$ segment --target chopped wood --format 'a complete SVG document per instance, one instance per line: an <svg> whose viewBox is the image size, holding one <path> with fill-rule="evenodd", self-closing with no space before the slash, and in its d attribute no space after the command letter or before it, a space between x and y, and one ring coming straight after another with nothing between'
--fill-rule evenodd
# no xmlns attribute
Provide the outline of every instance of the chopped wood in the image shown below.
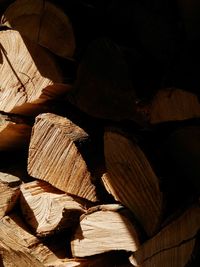
<svg viewBox="0 0 200 267"><path fill-rule="evenodd" d="M148 235L152 235L158 230L163 210L163 199L162 194L159 188L159 181L150 164L144 153L133 139L132 140L115 130L109 130L107 129L104 136L104 146L106 165L108 173L102 177L105 186L115 199L119 201L133 212L137 219L141 224Z"/></svg>
<svg viewBox="0 0 200 267"><path fill-rule="evenodd" d="M40 267L45 266L40 262L33 256L30 253L23 251L18 250L16 246L15 248L7 246L7 244L0 241L0 262L1 266L10 267L30 267L34 266L35 267Z"/></svg>
<svg viewBox="0 0 200 267"><path fill-rule="evenodd" d="M65 57L72 57L74 53L75 47L75 39L72 26L70 21L67 15L58 7L48 1L36 0L17 0L8 7L5 11L1 19L1 23L18 31L23 36L25 36L29 39L47 48L54 53L60 56Z"/></svg>
<svg viewBox="0 0 200 267"><path fill-rule="evenodd" d="M1 61L0 67L1 77L3 77L0 81L0 85L1 89L0 94L0 110L6 112L18 113L26 115L30 115L35 114L35 108L48 100L63 94L63 86L59 87L56 83L61 83L63 79L59 68L51 54L44 50L45 49L34 43L22 37L17 31L11 30L0 31L0 35L1 43L0 47L1 55L0 61ZM69 90L68 85L64 92Z"/></svg>
<svg viewBox="0 0 200 267"><path fill-rule="evenodd" d="M172 121L177 121L195 118L200 118L200 103L198 99L197 95L194 94L177 88L171 88L167 89L159 90L152 101L152 102L149 108L149 115L148 113L150 123L154 124L163 122Z"/></svg>
<svg viewBox="0 0 200 267"><path fill-rule="evenodd" d="M57 188L65 192L94 202L98 200L97 195L96 188L93 182L91 174L88 169L82 153L83 149L87 152L88 148L89 135L81 128L66 118L52 114L48 113L37 116L33 129L29 150L28 165L28 171L31 176L48 182Z"/></svg>
<svg viewBox="0 0 200 267"><path fill-rule="evenodd" d="M48 266L53 266L51 265L53 262L57 262L59 261L61 265L65 259L57 257L57 253L53 253L53 249L42 243L38 238L31 234L27 227L22 220L17 214L11 214L8 216L3 217L0 221L0 242L2 242L6 244L6 245L14 250L28 254L32 255L33 256L42 263Z"/></svg>
<svg viewBox="0 0 200 267"><path fill-rule="evenodd" d="M143 119L136 114L135 104L136 98L135 92L131 80L127 64L122 53L114 42L108 39L99 39L92 42L88 47L79 66L77 74L77 79L74 86L74 90L69 97L70 101L76 105L81 110L92 116L105 119L110 119L119 121L125 119L135 120L141 124Z"/></svg>
<svg viewBox="0 0 200 267"><path fill-rule="evenodd" d="M164 228L155 236L142 245L130 258L131 261L134 266L149 267L169 267L173 266L180 267L185 267L191 257L193 252L198 231L200 230L200 206L197 204L189 208L179 217Z"/></svg>
<svg viewBox="0 0 200 267"><path fill-rule="evenodd" d="M21 185L21 207L24 217L24 218L38 236L43 236L51 234L54 234L55 231L59 231L73 226L73 225L79 221L79 216L85 212L85 208L72 197L53 187L49 184L43 181L36 181L38 180L32 182Z"/></svg>
<svg viewBox="0 0 200 267"><path fill-rule="evenodd" d="M12 210L16 203L20 194L20 190L19 187L21 183L21 181L18 177L7 173L1 172L0 173L0 218L1 218L6 214L7 214Z"/></svg>
<svg viewBox="0 0 200 267"><path fill-rule="evenodd" d="M81 216L80 223L79 227L76 230L71 242L71 248L73 257L84 257L103 253L108 252L113 250L117 250L134 251L138 249L139 243L139 239L137 229L130 219L129 219L127 210L122 206L118 204L109 204L105 205L102 205L89 209L87 213Z"/></svg>
<svg viewBox="0 0 200 267"><path fill-rule="evenodd" d="M0 150L4 151L7 150L13 150L15 149L28 147L29 141L30 141L31 131L31 125L27 123L27 120L21 117L13 115L0 112Z"/></svg>

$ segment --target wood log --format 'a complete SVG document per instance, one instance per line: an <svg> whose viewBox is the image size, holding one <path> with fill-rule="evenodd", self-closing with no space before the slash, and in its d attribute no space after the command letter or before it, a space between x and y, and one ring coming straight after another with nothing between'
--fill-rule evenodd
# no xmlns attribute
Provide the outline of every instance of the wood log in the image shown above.
<svg viewBox="0 0 200 267"><path fill-rule="evenodd" d="M12 210L16 203L20 194L20 189L19 187L21 183L21 181L19 178L19 177L6 173L2 172L0 172L0 218L7 214Z"/></svg>
<svg viewBox="0 0 200 267"><path fill-rule="evenodd" d="M136 95L129 72L128 66L124 57L123 54L115 43L108 39L101 38L94 41L89 45L84 55L78 68L77 77L75 82L74 89L69 96L69 100L81 110L89 115L100 118L107 119L118 120L116 121L127 119L139 121L141 124L142 118L137 118L135 107Z"/></svg>
<svg viewBox="0 0 200 267"><path fill-rule="evenodd" d="M54 53L62 57L72 57L74 53L75 49L75 39L71 23L67 15L59 8L55 5L48 1L36 0L17 0L8 7L5 11L1 19L1 23L18 31L23 36L25 36L29 39L47 48Z"/></svg>
<svg viewBox="0 0 200 267"><path fill-rule="evenodd" d="M195 245L197 234L200 228L200 206L197 204L189 208L181 215L170 223L165 227L155 236L142 245L130 258L130 260L134 266L149 267L161 267L159 266L168 267L185 267L190 259L192 255Z"/></svg>
<svg viewBox="0 0 200 267"><path fill-rule="evenodd" d="M148 118L149 122L153 124L165 122L170 121L177 121L195 118L200 118L200 104L197 95L177 88L171 88L159 90L153 99L150 105L147 109Z"/></svg>
<svg viewBox="0 0 200 267"><path fill-rule="evenodd" d="M128 213L126 209L122 206L118 204L108 204L94 207L88 210L86 214L81 216L80 221L80 225L76 230L71 242L71 248L73 257L84 257L103 253L115 250L136 251L140 243L139 239L139 235L137 229L128 217Z"/></svg>
<svg viewBox="0 0 200 267"><path fill-rule="evenodd" d="M66 118L48 113L37 116L33 129L29 150L28 165L28 171L31 176L48 182L57 188L65 192L94 202L98 200L96 189L94 182L86 164L83 151L88 152L89 135L81 128Z"/></svg>
<svg viewBox="0 0 200 267"><path fill-rule="evenodd" d="M119 201L133 212L137 219L143 227L147 234L150 235L154 234L159 228L163 210L163 197L159 187L159 181L143 151L140 148L135 141L116 131L118 130L107 129L104 136L104 144L105 158L107 170L107 174L102 177L105 186L115 199Z"/></svg>
<svg viewBox="0 0 200 267"><path fill-rule="evenodd" d="M28 147L28 145L30 140L31 132L31 125L29 121L28 123L28 119L18 116L4 113L0 112L0 150L4 151L5 150L11 150L23 148Z"/></svg>
<svg viewBox="0 0 200 267"><path fill-rule="evenodd" d="M49 184L43 181L36 181L38 180L32 182L21 185L21 196L20 200L22 212L26 221L31 227L33 229L37 236L43 236L52 234L56 231L60 231L65 229L71 227L79 221L79 216L85 212L84 207L77 201L72 197L53 187Z"/></svg>
<svg viewBox="0 0 200 267"><path fill-rule="evenodd" d="M0 242L2 242L12 249L18 251L20 254L23 253L34 256L37 260L46 266L53 266L54 262L62 264L66 259L61 258L57 256L58 252L54 252L54 249L50 246L48 244L44 245L38 238L31 234L27 227L19 216L15 213L5 216L0 220ZM54 243L54 247L58 245L59 247L59 243Z"/></svg>
<svg viewBox="0 0 200 267"><path fill-rule="evenodd" d="M31 266L38 267L44 267L44 265L40 262L33 256L27 252L21 251L16 248L18 247L12 248L14 247L8 247L6 243L0 242L0 265L6 267L27 267Z"/></svg>
<svg viewBox="0 0 200 267"><path fill-rule="evenodd" d="M31 115L41 113L41 105L50 99L55 98L61 95L65 92L69 90L68 86L59 85L56 83L61 83L63 79L61 72L52 55L43 48L24 38L23 39L17 31L8 30L6 31L0 31L1 45L0 47L1 55L0 59L1 63L0 67L1 77L3 77L0 82L1 91L0 92L0 110L5 112L20 113L18 114ZM38 106L39 110L35 110Z"/></svg>

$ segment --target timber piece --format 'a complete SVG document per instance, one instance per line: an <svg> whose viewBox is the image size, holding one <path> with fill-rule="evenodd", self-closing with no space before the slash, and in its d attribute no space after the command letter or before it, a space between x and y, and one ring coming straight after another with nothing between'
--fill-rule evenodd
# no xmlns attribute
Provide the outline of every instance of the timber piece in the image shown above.
<svg viewBox="0 0 200 267"><path fill-rule="evenodd" d="M76 229L71 241L71 245L72 255L75 257L83 257L90 256L116 250L133 251L137 250L140 242L139 239L139 234L137 229L128 216L130 215L126 209L122 206L118 204L107 204L94 207L89 209L87 213L81 216L80 220L80 224L77 229Z"/></svg>
<svg viewBox="0 0 200 267"><path fill-rule="evenodd" d="M29 230L17 213L13 213L8 216L4 216L0 221L0 242L6 243L6 245L14 250L34 256L35 258L46 266L53 266L52 263L55 262L60 262L61 265L65 259L65 258L56 255L59 253L54 253L54 250L49 246L45 244L35 236L31 234ZM54 245L57 246L56 242Z"/></svg>
<svg viewBox="0 0 200 267"><path fill-rule="evenodd" d="M46 182L37 180L32 182L21 185L21 196L20 200L22 213L24 218L34 231L37 236L44 236L52 234L56 231L63 230L72 226L79 221L80 214L84 214L85 210L81 204L72 197L55 188Z"/></svg>
<svg viewBox="0 0 200 267"><path fill-rule="evenodd" d="M90 44L85 52L78 68L77 77L74 85L74 89L69 96L69 100L81 110L90 115L99 118L115 120L117 121L126 119L142 121L142 118L138 118L135 109L136 94L132 84L131 78L129 72L128 66L122 52L116 44L110 40L105 38L95 40Z"/></svg>
<svg viewBox="0 0 200 267"><path fill-rule="evenodd" d="M8 113L4 113L0 112L0 150L2 151L9 150L13 150L28 147L29 141L30 141L31 131L31 126L27 119L24 118L19 116L13 115Z"/></svg>
<svg viewBox="0 0 200 267"><path fill-rule="evenodd" d="M0 242L0 266L9 267L33 267L31 266L38 267L43 267L44 265L40 262L33 256L27 252L21 251L16 248L18 247L12 248L14 247L8 247L6 243Z"/></svg>
<svg viewBox="0 0 200 267"><path fill-rule="evenodd" d="M1 89L0 94L0 111L9 112L27 115L31 115L42 112L34 109L38 107L41 108L41 104L42 104L61 95L65 92L69 90L69 87L59 86L58 83L62 83L63 77L57 64L54 57L43 48L27 39L21 37L21 36L17 31L11 30L0 31L0 37L1 41L0 50L0 70L2 79L0 81L0 85Z"/></svg>
<svg viewBox="0 0 200 267"><path fill-rule="evenodd" d="M190 92L186 91L176 88L167 88L169 89L165 89L159 90L153 99L150 105L149 110L149 122L153 124L171 121L180 121L188 119L199 118L200 118L200 104L197 95Z"/></svg>
<svg viewBox="0 0 200 267"><path fill-rule="evenodd" d="M19 178L19 177L6 173L2 172L0 172L0 218L1 218L6 214L7 214L12 210L16 203L20 194L20 189L19 187L21 183L21 181Z"/></svg>
<svg viewBox="0 0 200 267"><path fill-rule="evenodd" d="M28 167L28 172L31 176L50 183L57 188L65 192L94 202L98 200L96 189L92 176L84 159L85 155L84 151L88 154L89 135L81 128L68 119L54 114L47 113L45 114L41 114L37 117L32 131L32 135L29 148Z"/></svg>
<svg viewBox="0 0 200 267"><path fill-rule="evenodd" d="M119 130L110 128L106 130L104 136L104 145L105 157L107 172L106 174L102 176L102 180L105 186L115 199L131 210L148 235L151 236L158 230L163 212L163 197L159 187L159 181L146 156L134 139L124 135L125 134L119 132Z"/></svg>
<svg viewBox="0 0 200 267"><path fill-rule="evenodd" d="M168 267L185 267L190 260L192 256L196 241L198 233L200 229L200 206L197 204L195 204L189 208L177 218L172 221L166 226L156 235L141 246L130 258L130 260L134 266L149 267L161 267L159 266Z"/></svg>
<svg viewBox="0 0 200 267"><path fill-rule="evenodd" d="M75 39L72 26L69 18L59 7L48 1L38 0L17 0L8 7L5 11L1 19L1 23L18 31L23 36L24 36L38 44L47 48L54 53L62 57L72 57L74 53L75 47Z"/></svg>

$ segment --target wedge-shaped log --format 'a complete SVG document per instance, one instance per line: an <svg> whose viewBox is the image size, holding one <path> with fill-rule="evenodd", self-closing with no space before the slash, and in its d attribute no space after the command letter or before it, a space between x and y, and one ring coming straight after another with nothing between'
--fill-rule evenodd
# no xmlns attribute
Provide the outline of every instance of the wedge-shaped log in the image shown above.
<svg viewBox="0 0 200 267"><path fill-rule="evenodd" d="M72 26L68 17L62 10L53 4L48 1L38 0L17 0L9 6L3 15L1 19L1 23L18 31L23 36L25 36L29 39L47 48L54 53L60 56L65 57L72 57L75 49L75 38L73 32Z"/></svg>
<svg viewBox="0 0 200 267"><path fill-rule="evenodd" d="M21 188L21 208L26 222L30 225L37 235L42 236L52 234L56 231L59 231L70 227L74 225L79 219L80 215L86 211L81 204L76 201L73 197L71 197L47 183L43 181L36 180L36 181L31 182L21 185L20 190Z"/></svg>
<svg viewBox="0 0 200 267"><path fill-rule="evenodd" d="M21 183L21 181L18 177L7 173L1 172L0 173L0 218L1 218L6 214L10 212L15 205L17 201L20 194L20 189L19 187Z"/></svg>
<svg viewBox="0 0 200 267"><path fill-rule="evenodd" d="M159 90L153 99L151 104L149 108L149 120L152 124L165 122L170 121L177 121L196 118L200 118L200 103L196 94L179 89L175 88L170 88L168 89Z"/></svg>
<svg viewBox="0 0 200 267"><path fill-rule="evenodd" d="M57 257L58 252L53 254L54 248L48 245L44 245L38 238L31 234L27 227L22 220L17 214L14 213L4 217L0 221L0 242L6 243L6 245L14 250L34 256L35 258L46 266L54 266L54 262L62 264L66 259ZM57 245L59 244L54 244Z"/></svg>
<svg viewBox="0 0 200 267"><path fill-rule="evenodd" d="M119 201L124 205L131 210L141 224L148 235L152 235L158 229L162 215L163 205L162 194L159 188L159 181L152 168L148 160L143 152L134 140L128 138L121 133L119 133L115 130L111 130L107 129L104 136L104 146L106 165L108 173L103 175L102 179L107 190L113 195L115 199Z"/></svg>
<svg viewBox="0 0 200 267"><path fill-rule="evenodd" d="M76 230L71 242L71 247L73 257L82 257L89 256L115 250L136 251L139 245L139 235L137 229L128 216L127 210L122 206L118 204L108 204L94 207L88 210L86 214L81 216L80 225Z"/></svg>
<svg viewBox="0 0 200 267"><path fill-rule="evenodd" d="M130 260L134 266L147 267L173 267L171 266L182 267L189 266L187 264L193 256L193 250L195 250L195 244L198 232L200 228L200 208L198 205L194 205L177 218L164 228L155 236L142 245L130 258ZM198 252L199 254L199 247Z"/></svg>
<svg viewBox="0 0 200 267"><path fill-rule="evenodd" d="M48 113L37 116L33 129L29 150L28 165L28 171L31 176L48 182L57 188L67 193L92 201L97 201L96 187L93 183L92 178L85 161L83 157L83 149L87 152L89 136L85 131L66 118L52 114Z"/></svg>
<svg viewBox="0 0 200 267"><path fill-rule="evenodd" d="M63 78L59 68L55 61L55 58L43 48L29 40L22 37L17 31L11 30L6 31L0 31L0 37L1 41L0 48L0 70L2 78L0 82L0 110L6 112L18 113L27 115L35 113L36 106L41 104L69 90L63 86L55 86L62 82Z"/></svg>
<svg viewBox="0 0 200 267"><path fill-rule="evenodd" d="M29 141L30 141L31 131L31 125L27 123L26 119L21 117L9 114L1 113L0 111L0 150L11 150L28 147Z"/></svg>

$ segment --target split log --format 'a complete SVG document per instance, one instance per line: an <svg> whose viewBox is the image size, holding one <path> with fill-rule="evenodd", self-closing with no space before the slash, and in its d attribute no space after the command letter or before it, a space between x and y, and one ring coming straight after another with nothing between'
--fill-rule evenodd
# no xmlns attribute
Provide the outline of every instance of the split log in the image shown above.
<svg viewBox="0 0 200 267"><path fill-rule="evenodd" d="M14 115L4 113L0 112L0 150L4 151L5 150L12 150L20 148L28 147L29 141L30 141L31 131L31 126L27 119Z"/></svg>
<svg viewBox="0 0 200 267"><path fill-rule="evenodd" d="M128 211L122 206L118 204L108 204L94 207L89 209L87 213L81 216L80 221L80 225L76 230L71 242L71 247L73 257L84 257L103 253L114 250L118 250L133 251L137 250L139 245L139 235L137 229L128 216Z"/></svg>
<svg viewBox="0 0 200 267"><path fill-rule="evenodd" d="M33 129L29 150L28 165L28 171L31 176L48 182L57 188L65 192L94 202L98 200L97 195L96 188L93 182L94 182L84 159L84 149L87 153L88 148L89 136L84 130L66 118L48 113L37 116Z"/></svg>
<svg viewBox="0 0 200 267"><path fill-rule="evenodd" d="M70 87L57 84L62 82L63 78L58 66L50 53L49 53L43 48L24 38L23 39L17 31L9 30L5 31L0 31L0 36L1 42L0 49L1 55L0 59L1 63L0 67L1 77L3 77L0 82L1 91L0 92L0 110L5 112L20 113L18 114L31 115L41 113L41 110L34 111L37 107L41 108L41 104L45 103L46 101L59 96L70 89L68 88Z"/></svg>
<svg viewBox="0 0 200 267"><path fill-rule="evenodd" d="M9 266L16 267L32 267L30 266L39 267L44 267L44 265L40 262L33 256L30 254L26 252L21 251L17 249L17 246L13 248L14 247L8 247L6 243L0 242L0 266L9 267Z"/></svg>
<svg viewBox="0 0 200 267"><path fill-rule="evenodd" d="M67 15L59 8L53 4L48 1L36 0L17 0L8 7L4 13L1 19L1 23L18 31L21 35L26 37L31 40L47 48L54 53L62 57L72 57L74 53L75 47L75 39L71 23Z"/></svg>
<svg viewBox="0 0 200 267"><path fill-rule="evenodd" d="M84 208L75 198L71 197L59 190L54 188L49 184L43 181L33 181L33 182L22 184L20 188L21 190L21 209L23 214L26 221L31 227L38 236L43 236L52 234L56 231L60 231L67 228L71 227L79 221L79 216L85 212Z"/></svg>
<svg viewBox="0 0 200 267"><path fill-rule="evenodd" d="M197 234L200 229L200 209L199 205L194 205L187 210L179 217L164 228L155 236L142 245L130 258L130 260L134 266L149 267L170 267L174 266L179 267L185 267L192 256L193 251L195 247L195 243L197 238Z"/></svg>
<svg viewBox="0 0 200 267"><path fill-rule="evenodd" d="M152 102L148 108L147 106L147 110L148 118L149 122L153 124L165 122L170 121L177 121L196 118L200 118L200 104L197 95L194 94L180 89L174 88L171 88L167 89L159 90L153 99Z"/></svg>
<svg viewBox="0 0 200 267"><path fill-rule="evenodd" d="M53 263L56 262L60 262L61 265L66 259L61 258L57 257L58 253L54 253L52 248L47 245L44 245L38 238L31 234L26 226L21 219L17 214L11 214L11 215L3 217L0 221L0 242L4 243L9 247L16 251L34 256L35 258L46 266L54 266ZM58 245L60 245L55 243L54 246Z"/></svg>
<svg viewBox="0 0 200 267"><path fill-rule="evenodd" d="M20 189L19 187L21 183L21 181L17 176L11 175L7 173L0 172L0 218L7 214L12 210L16 203L20 194Z"/></svg>
<svg viewBox="0 0 200 267"><path fill-rule="evenodd" d="M133 212L137 219L143 227L147 234L150 235L154 234L159 228L163 210L163 199L162 194L159 188L159 181L143 151L140 148L135 141L128 138L115 130L109 130L107 129L104 136L104 144L105 158L107 170L108 173L103 176L102 179L106 188L113 195L115 199L119 201Z"/></svg>
<svg viewBox="0 0 200 267"><path fill-rule="evenodd" d="M79 108L79 109L92 116L100 118L116 120L130 119L140 121L136 114L135 107L136 95L134 90L129 72L128 66L124 57L123 54L115 43L108 39L101 38L94 41L89 45L82 59L78 69L76 83L75 81L74 89L68 99Z"/></svg>

